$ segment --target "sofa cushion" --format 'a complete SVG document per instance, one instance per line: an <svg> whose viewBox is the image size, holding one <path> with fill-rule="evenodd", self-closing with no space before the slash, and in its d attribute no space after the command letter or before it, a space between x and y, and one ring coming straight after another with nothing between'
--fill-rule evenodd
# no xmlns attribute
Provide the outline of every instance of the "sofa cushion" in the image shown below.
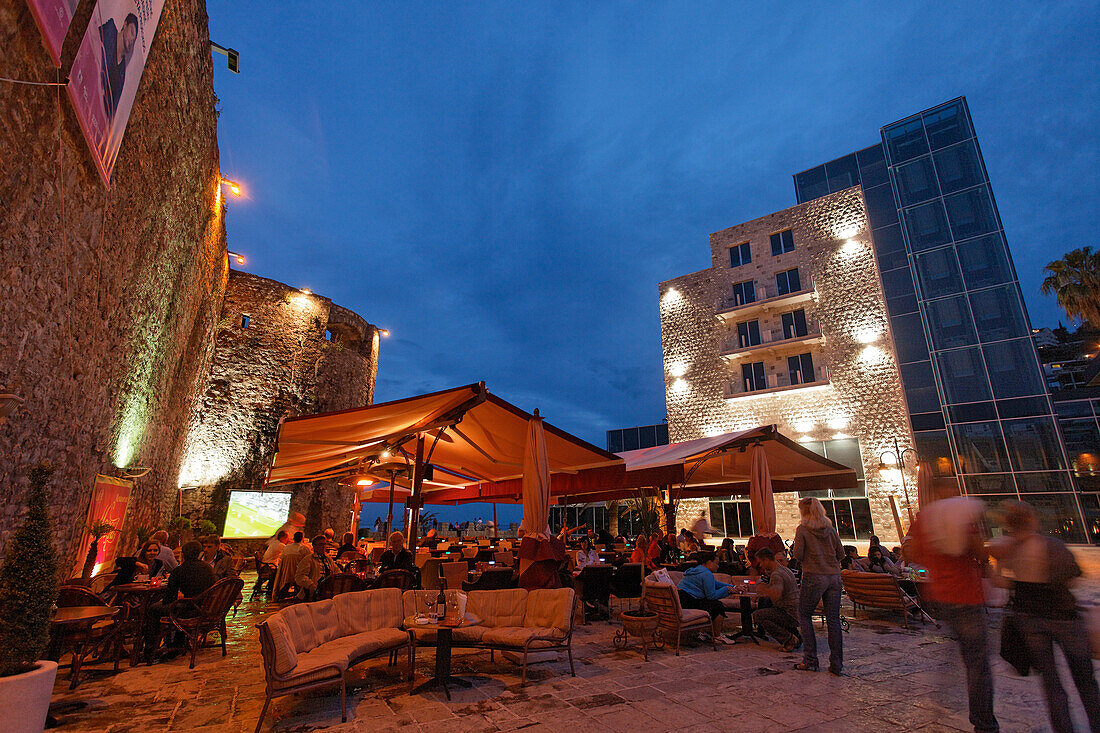
<svg viewBox="0 0 1100 733"><path fill-rule="evenodd" d="M524 588L513 589L470 591L468 595L467 611L480 619L482 625L489 628L504 626L522 627L526 610L526 602L528 593Z"/></svg>
<svg viewBox="0 0 1100 733"><path fill-rule="evenodd" d="M550 627L558 629L564 634L572 628L573 607L575 592L570 588L561 588L557 589L537 589L529 591L523 625L525 627Z"/></svg>
<svg viewBox="0 0 1100 733"><path fill-rule="evenodd" d="M686 624L687 623L696 622L705 620L709 621L710 616L708 612L700 609L682 609L681 616L681 622Z"/></svg>
<svg viewBox="0 0 1100 733"><path fill-rule="evenodd" d="M337 613L332 600L325 600L305 604L308 608L313 622L316 644L320 645L337 638L339 633Z"/></svg>
<svg viewBox="0 0 1100 733"><path fill-rule="evenodd" d="M313 617L306 603L291 606L279 612L289 629L290 636L294 643L296 652L300 654L308 652L318 646L317 635L313 623Z"/></svg>
<svg viewBox="0 0 1100 733"><path fill-rule="evenodd" d="M409 637L407 632L400 629L387 628L364 632L350 636L338 638L319 647L316 651L324 651L333 657L342 659L346 667L351 666L358 658L377 652L401 647L409 643Z"/></svg>
<svg viewBox="0 0 1100 733"><path fill-rule="evenodd" d="M291 632L281 614L277 613L269 617L266 622L266 627L272 640L274 649L274 670L281 675L285 675L291 672L297 665L297 652Z"/></svg>
<svg viewBox="0 0 1100 733"><path fill-rule="evenodd" d="M359 633L384 628L399 628L403 622L401 590L394 588L382 588L371 590L344 593L336 596L333 600L337 616L337 636L348 636Z"/></svg>
<svg viewBox="0 0 1100 733"><path fill-rule="evenodd" d="M298 664L294 670L291 679L283 682L272 682L276 689L294 686L328 679L339 681L347 668L346 660L339 650L330 647L334 642L306 653L298 655ZM329 665L336 665L337 669L332 669Z"/></svg>
<svg viewBox="0 0 1100 733"><path fill-rule="evenodd" d="M549 637L554 640L559 641L564 639L566 635L562 630L550 627L497 627L487 629L481 639L482 643L494 646L501 646L522 649L527 641L535 637Z"/></svg>
<svg viewBox="0 0 1100 733"><path fill-rule="evenodd" d="M489 629L481 624L476 626L470 626L455 628L452 633L453 643L457 645L464 644L476 644L481 642L484 635Z"/></svg>

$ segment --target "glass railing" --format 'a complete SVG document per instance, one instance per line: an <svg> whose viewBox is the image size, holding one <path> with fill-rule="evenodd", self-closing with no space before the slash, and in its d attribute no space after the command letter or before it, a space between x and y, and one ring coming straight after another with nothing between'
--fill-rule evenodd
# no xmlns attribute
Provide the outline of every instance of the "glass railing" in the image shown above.
<svg viewBox="0 0 1100 733"><path fill-rule="evenodd" d="M722 312L746 307L781 299L806 295L813 291L813 283L811 278L807 278L802 284L801 290L790 292L782 292L773 284L765 285L761 284L755 285L755 300L747 300L740 294L720 299L716 303L716 311Z"/></svg>
<svg viewBox="0 0 1100 733"><path fill-rule="evenodd" d="M786 371L775 374L767 374L763 384L755 383L751 380L736 380L729 383L725 391L725 397L729 398L781 389L794 388L801 386L810 386L823 384L829 382L828 369L824 366L819 366L814 369L812 374L804 375L799 372L792 372Z"/></svg>
<svg viewBox="0 0 1100 733"><path fill-rule="evenodd" d="M781 328L761 331L761 339L759 343L750 343L736 334L726 343L722 353L726 354L739 351L749 351L760 348L764 348L788 342L795 343L802 339L820 336L821 332L818 322L811 320L807 325L805 333L798 333L793 329L788 333Z"/></svg>

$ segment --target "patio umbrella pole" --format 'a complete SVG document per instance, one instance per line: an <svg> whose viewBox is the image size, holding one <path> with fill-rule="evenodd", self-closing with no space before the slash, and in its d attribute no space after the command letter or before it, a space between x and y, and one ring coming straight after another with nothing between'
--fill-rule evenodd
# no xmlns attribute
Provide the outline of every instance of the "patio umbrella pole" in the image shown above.
<svg viewBox="0 0 1100 733"><path fill-rule="evenodd" d="M390 472L390 478L388 512L386 521L383 539L387 541L392 529L394 490L394 483L396 474L395 470Z"/></svg>
<svg viewBox="0 0 1100 733"><path fill-rule="evenodd" d="M417 435L416 449L412 489L412 493L407 503L410 509L409 516L409 524L407 532L408 548L409 552L415 554L417 539L419 519L419 511L422 504L422 496L425 467L425 458L424 454L425 440L423 433Z"/></svg>
<svg viewBox="0 0 1100 733"><path fill-rule="evenodd" d="M493 501L492 505L493 517L493 537L495 538L499 537L498 527L497 512L497 503Z"/></svg>

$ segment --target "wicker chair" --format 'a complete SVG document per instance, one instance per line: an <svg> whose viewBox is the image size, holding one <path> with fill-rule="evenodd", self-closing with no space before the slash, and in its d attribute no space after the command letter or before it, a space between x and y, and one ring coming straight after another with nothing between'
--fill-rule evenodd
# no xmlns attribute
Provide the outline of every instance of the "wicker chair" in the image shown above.
<svg viewBox="0 0 1100 733"><path fill-rule="evenodd" d="M271 595L272 589L277 571L277 566L273 564L263 562L261 551L256 551L253 556L255 570L257 574L257 579L251 592L249 600L254 600L257 593L262 591L264 582L268 582L268 594Z"/></svg>
<svg viewBox="0 0 1100 733"><path fill-rule="evenodd" d="M644 607L658 615L658 639L660 643L674 643L675 653L679 656L682 635L687 632L711 631L713 649L717 650L717 631L712 620L706 611L695 609L682 609L676 587L671 584L648 581L644 583Z"/></svg>
<svg viewBox="0 0 1100 733"><path fill-rule="evenodd" d="M441 565L442 570L441 572L444 582L445 588L456 590L462 588L462 583L466 581L468 576L468 565L464 560L457 562L446 562Z"/></svg>
<svg viewBox="0 0 1100 733"><path fill-rule="evenodd" d="M59 656L66 651L70 651L72 655L70 670L70 690L75 689L78 683L81 669L85 661L91 654L98 652L102 655L110 654L114 662L114 671L118 672L122 648L121 629L117 610L115 615L79 628L70 630L53 637L50 644ZM85 586L64 585L60 587L56 603L58 608L82 606L105 607L109 605Z"/></svg>
<svg viewBox="0 0 1100 733"><path fill-rule="evenodd" d="M910 611L918 611L923 624L925 618L929 618L917 602L902 591L895 577L889 574L852 571L845 570L841 574L844 590L853 605L853 610L857 611L861 608L874 608L901 612L904 627L908 629L908 615Z"/></svg>
<svg viewBox="0 0 1100 733"><path fill-rule="evenodd" d="M223 657L227 655L227 632L225 618L237 597L243 587L243 581L239 578L226 578L217 582L205 591L190 599L181 599L172 603L169 607L168 616L161 620L162 625L175 629L186 637L190 653L190 669L195 668L195 659L198 648L205 645L208 634L215 630L220 634ZM197 610L197 615L189 617L180 612L193 612Z"/></svg>
<svg viewBox="0 0 1100 733"><path fill-rule="evenodd" d="M353 592L367 589L367 583L357 575L350 573L334 573L319 581L315 594L315 600L329 599L342 593Z"/></svg>
<svg viewBox="0 0 1100 733"><path fill-rule="evenodd" d="M369 589L390 588L396 588L403 591L406 590L415 589L419 584L418 574L412 571L398 568L385 571L380 574L371 585Z"/></svg>
<svg viewBox="0 0 1100 733"><path fill-rule="evenodd" d="M512 566L514 561L513 553L510 551L501 551L493 553L493 559L496 564L500 566Z"/></svg>

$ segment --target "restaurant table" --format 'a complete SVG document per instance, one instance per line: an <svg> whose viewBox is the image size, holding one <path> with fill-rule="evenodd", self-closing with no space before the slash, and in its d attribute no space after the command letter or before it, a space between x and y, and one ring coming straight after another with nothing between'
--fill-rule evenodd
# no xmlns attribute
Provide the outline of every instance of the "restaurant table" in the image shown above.
<svg viewBox="0 0 1100 733"><path fill-rule="evenodd" d="M92 627L96 622L115 617L121 609L113 606L72 606L56 609L50 620L50 641L46 659L57 662L63 651L63 643L68 642L72 647L72 659L70 677L70 690L76 688L85 655L88 651L89 644L93 646L107 637L92 638Z"/></svg>
<svg viewBox="0 0 1100 733"><path fill-rule="evenodd" d="M124 603L129 606L132 611L128 620L129 629L134 631L134 642L130 655L129 664L132 668L138 664L144 650L144 627L149 607L153 602L162 598L166 591L166 582L156 586L149 583L131 583L114 586L111 590L116 591L115 602L120 605Z"/></svg>
<svg viewBox="0 0 1100 733"><path fill-rule="evenodd" d="M442 687L448 701L451 699L448 684L466 688L472 687L472 683L451 674L451 653L453 641L453 632L455 628L477 625L478 621L465 616L462 622L456 626L445 625L432 620L425 623L418 623L417 616L405 618L404 625L415 637L418 632L436 631L436 648L434 674L430 679L412 689L410 694L417 694L436 686Z"/></svg>
<svg viewBox="0 0 1100 733"><path fill-rule="evenodd" d="M739 599L739 610L741 618L741 629L730 637L735 640L739 638L746 637L752 640L754 644L759 645L759 641L754 632L754 628L752 618L753 606L753 601L758 598L758 594L754 591L742 591L730 593L727 597Z"/></svg>

